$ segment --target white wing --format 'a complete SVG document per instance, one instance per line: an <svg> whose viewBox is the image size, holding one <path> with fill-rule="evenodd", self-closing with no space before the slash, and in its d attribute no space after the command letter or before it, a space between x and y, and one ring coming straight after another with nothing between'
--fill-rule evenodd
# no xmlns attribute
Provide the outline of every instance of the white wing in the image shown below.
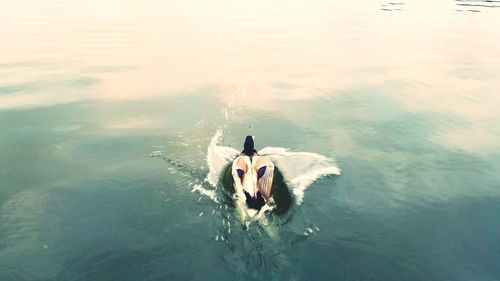
<svg viewBox="0 0 500 281"><path fill-rule="evenodd" d="M305 189L317 179L323 176L334 174L335 175L340 175L341 171L333 159L331 159L319 154L307 152L291 152L284 148L276 147L266 147L257 152L261 155L266 155L278 166L280 170L291 185L298 204L302 202Z"/></svg>

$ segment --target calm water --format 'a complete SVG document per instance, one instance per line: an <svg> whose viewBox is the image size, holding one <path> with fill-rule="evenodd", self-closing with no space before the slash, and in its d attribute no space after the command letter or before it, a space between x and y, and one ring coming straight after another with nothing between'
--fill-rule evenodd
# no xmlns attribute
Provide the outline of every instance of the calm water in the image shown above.
<svg viewBox="0 0 500 281"><path fill-rule="evenodd" d="M184 1L22 1L0 0L0 280L427 280L500 280L500 5L498 1L301 1L188 0ZM256 135L256 147L274 146L321 154L336 162L343 174L320 177L306 189L301 205L296 201L281 219L257 222L246 227L221 200L219 191L208 183L207 147L218 129L222 132L221 144L240 149L245 135Z"/></svg>

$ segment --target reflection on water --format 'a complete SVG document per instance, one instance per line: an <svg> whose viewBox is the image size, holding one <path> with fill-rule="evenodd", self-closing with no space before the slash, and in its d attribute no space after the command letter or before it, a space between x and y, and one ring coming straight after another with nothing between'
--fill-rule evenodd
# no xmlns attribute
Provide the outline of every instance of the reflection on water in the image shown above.
<svg viewBox="0 0 500 281"><path fill-rule="evenodd" d="M500 220L500 111L500 32L499 1L282 1L205 0L195 1L60 1L2 0L0 4L2 46L0 58L0 280L333 280L498 280L500 276ZM291 154L305 150L337 161L343 175L318 177L326 162L283 163L283 185L293 189L284 195L301 196L301 204L292 204L281 220L262 220L247 227L222 199L217 178L207 178L212 166L207 148L215 131L223 129L221 143L238 149L246 135L256 135L256 147L286 147ZM307 189L292 190L305 179Z"/></svg>

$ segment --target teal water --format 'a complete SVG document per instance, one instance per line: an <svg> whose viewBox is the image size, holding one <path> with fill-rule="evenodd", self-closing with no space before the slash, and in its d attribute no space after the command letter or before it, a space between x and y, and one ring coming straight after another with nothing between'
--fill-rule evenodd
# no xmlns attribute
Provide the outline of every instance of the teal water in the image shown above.
<svg viewBox="0 0 500 281"><path fill-rule="evenodd" d="M495 1L317 1L144 1L4 1L0 1L0 219L0 280L464 280L500 280L500 28L500 9ZM279 219L265 219L246 225L224 199L219 185L213 186L206 181L210 168L206 153L217 130L223 132L220 144L240 149L245 135L255 135L257 149L270 146L320 154L335 162L343 173L318 177ZM292 162L298 177L307 170Z"/></svg>

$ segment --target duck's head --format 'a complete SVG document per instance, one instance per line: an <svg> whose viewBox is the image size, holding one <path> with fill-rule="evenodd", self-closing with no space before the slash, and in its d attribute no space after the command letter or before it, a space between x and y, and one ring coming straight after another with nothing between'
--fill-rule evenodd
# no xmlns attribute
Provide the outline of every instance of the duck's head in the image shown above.
<svg viewBox="0 0 500 281"><path fill-rule="evenodd" d="M255 150L254 149L254 137L252 136L246 136L244 144L244 148L243 153L245 153L247 155L251 156L253 155Z"/></svg>

